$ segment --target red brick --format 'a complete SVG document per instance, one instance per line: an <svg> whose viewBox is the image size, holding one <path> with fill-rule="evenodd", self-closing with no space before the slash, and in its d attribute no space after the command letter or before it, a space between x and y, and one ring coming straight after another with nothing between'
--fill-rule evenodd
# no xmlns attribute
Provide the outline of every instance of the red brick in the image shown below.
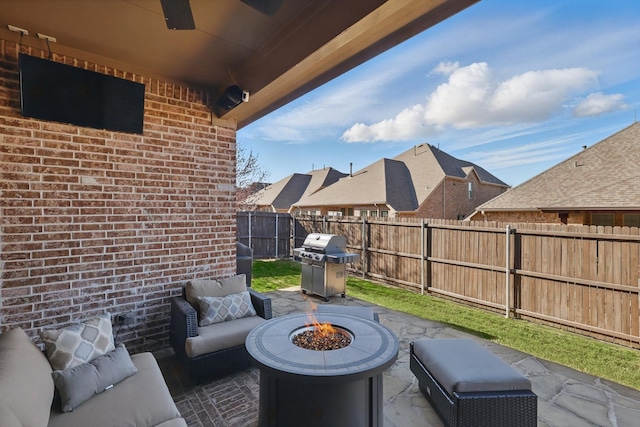
<svg viewBox="0 0 640 427"><path fill-rule="evenodd" d="M196 274L206 277L231 275L235 268L232 247L235 241L234 182L235 130L211 125L211 114L206 106L207 96L203 92L55 53L54 60L146 83L144 135L134 135L22 118L19 114L19 87L16 60L17 44L1 40L5 47L0 53L0 78L4 79L0 91L0 131L2 135L0 185L3 190L1 227L4 233L1 257L5 265L0 293L4 305L0 304L1 330L21 324L34 338L40 328L59 327L105 312L136 311L136 333L121 335L130 349L167 345L169 298L179 294L181 286ZM46 58L48 52L29 47L32 54Z"/></svg>

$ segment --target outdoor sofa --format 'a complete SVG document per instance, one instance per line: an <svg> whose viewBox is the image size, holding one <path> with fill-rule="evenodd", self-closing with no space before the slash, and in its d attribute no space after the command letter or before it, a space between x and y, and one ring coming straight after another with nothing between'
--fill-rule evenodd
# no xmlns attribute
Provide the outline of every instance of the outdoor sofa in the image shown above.
<svg viewBox="0 0 640 427"><path fill-rule="evenodd" d="M172 399L154 356L150 353L142 353L129 356L122 345L104 355L96 357L89 362L60 372L73 373L65 377L53 375L54 371L47 357L21 328L15 328L0 334L0 426L5 427L157 427L188 427ZM63 395L58 387L61 383L59 378L66 378L66 387ZM108 386L98 384L102 381L108 381ZM63 412L64 405L72 405L66 408L69 412ZM90 377L82 377L80 373L88 373ZM102 373L97 378L95 372Z"/></svg>

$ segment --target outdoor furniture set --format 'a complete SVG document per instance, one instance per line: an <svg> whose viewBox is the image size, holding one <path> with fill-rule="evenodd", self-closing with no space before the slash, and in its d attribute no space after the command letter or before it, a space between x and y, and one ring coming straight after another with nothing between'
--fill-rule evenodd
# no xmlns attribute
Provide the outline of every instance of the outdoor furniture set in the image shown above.
<svg viewBox="0 0 640 427"><path fill-rule="evenodd" d="M123 344L115 348L109 314L66 328L42 332L41 337L46 347L46 356L19 327L0 334L0 419L3 427L20 427L30 425L57 427L124 425L170 427L186 426L172 399L156 360L150 353L129 355ZM471 339L422 339L410 343L410 369L419 381L419 388L446 426L528 427L537 425L537 397L531 390L531 381ZM251 331L272 317L271 300L247 286L244 273L232 277L215 280L191 280L183 289L183 294L171 300L170 342L187 375L196 380L219 377L250 367L253 362L245 346L245 340ZM371 308L319 305L318 312L344 314L379 321L378 316ZM373 380L382 391L382 373Z"/></svg>

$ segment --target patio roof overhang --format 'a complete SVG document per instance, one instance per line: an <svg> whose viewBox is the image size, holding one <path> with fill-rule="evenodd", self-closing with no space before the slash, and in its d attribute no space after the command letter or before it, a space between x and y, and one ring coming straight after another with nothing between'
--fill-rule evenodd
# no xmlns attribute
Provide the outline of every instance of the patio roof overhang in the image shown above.
<svg viewBox="0 0 640 427"><path fill-rule="evenodd" d="M228 111L217 111L218 116L241 128L369 59L457 13L480 0L353 0L347 4L341 0L285 0L273 17L263 14L239 0L189 0L195 23L195 30L169 30L166 25L160 0L3 0L0 4L0 38L18 41L21 33L8 30L9 25L27 30L29 34L21 39L22 45L47 49L47 43L38 34L54 37L57 41L49 46L55 54L66 55L206 90L215 100L229 86L236 84L250 93L250 100Z"/></svg>

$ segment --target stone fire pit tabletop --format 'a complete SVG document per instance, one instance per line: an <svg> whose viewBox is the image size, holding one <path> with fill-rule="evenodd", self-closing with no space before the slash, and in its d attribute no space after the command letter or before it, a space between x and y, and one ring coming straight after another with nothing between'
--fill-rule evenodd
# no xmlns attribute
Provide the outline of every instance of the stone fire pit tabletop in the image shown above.
<svg viewBox="0 0 640 427"><path fill-rule="evenodd" d="M343 329L353 336L351 344L341 349L320 351L301 348L291 342L292 336L302 331L310 323L307 314L301 313L273 318L254 329L246 339L247 351L262 368L276 371L281 375L313 377L333 377L333 383L338 376L348 382L363 377L369 377L390 367L396 360L399 349L398 339L388 328L374 321L343 314L329 313L314 313L319 323L330 323L335 327Z"/></svg>

